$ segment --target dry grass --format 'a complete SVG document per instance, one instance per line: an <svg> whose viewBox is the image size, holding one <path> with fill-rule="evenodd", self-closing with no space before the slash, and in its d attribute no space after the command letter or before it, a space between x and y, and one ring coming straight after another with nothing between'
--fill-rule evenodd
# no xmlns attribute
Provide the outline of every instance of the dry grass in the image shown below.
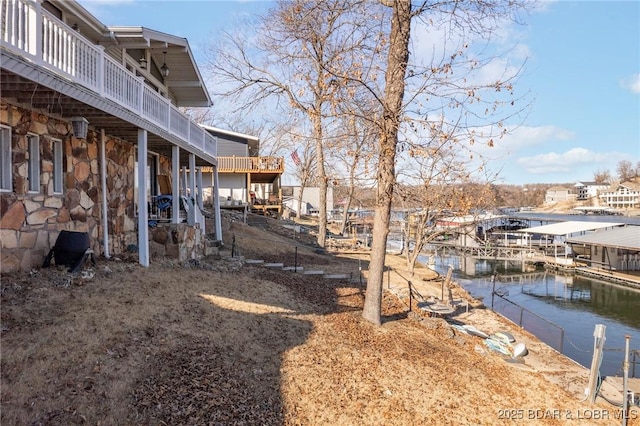
<svg viewBox="0 0 640 426"><path fill-rule="evenodd" d="M82 279L53 268L30 274L2 276L2 410L0 420L3 425L138 424L333 425L501 424L500 410L560 410L577 414L578 409L594 409L537 371L514 368L497 355L478 350L478 338L457 334L444 321L407 313L406 306L389 293L384 299L384 325L378 328L360 319L364 290L358 283L335 281L257 267L243 266L232 260L210 258L203 262L180 265L167 261L155 261L147 270L127 261L100 261L92 279ZM225 227L227 238L234 236L243 256L291 263L295 247L288 238L233 222ZM358 260L316 253L314 247L298 247L298 260L306 266L333 272L358 272ZM561 424L565 419L545 419L535 424ZM606 420L597 424L620 423Z"/></svg>

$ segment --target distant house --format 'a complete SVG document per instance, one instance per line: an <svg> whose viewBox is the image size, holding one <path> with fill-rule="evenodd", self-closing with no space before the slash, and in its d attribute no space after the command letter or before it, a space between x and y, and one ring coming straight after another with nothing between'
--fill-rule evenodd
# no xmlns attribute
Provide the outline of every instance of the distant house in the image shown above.
<svg viewBox="0 0 640 426"><path fill-rule="evenodd" d="M279 216L282 212L281 176L284 172L284 161L283 157L259 156L260 142L258 137L204 125L202 127L217 140L218 180L218 190L221 208L249 208L254 212ZM204 170L208 172L204 177L203 186L213 186L213 167Z"/></svg>
<svg viewBox="0 0 640 426"><path fill-rule="evenodd" d="M141 27L107 27L74 0L13 0L2 2L0 37L0 235L2 273L39 267L63 230L88 233L94 254L108 257L136 250L142 266L148 266L151 256L170 256L184 260L201 256L206 252L205 221L200 209L202 189L194 180L203 166L217 167L216 140L181 111L179 107L209 107L212 102L186 39ZM194 172L188 182L183 179L187 168ZM215 237L222 238L218 228Z"/></svg>
<svg viewBox="0 0 640 426"><path fill-rule="evenodd" d="M635 179L624 182L610 188L599 195L601 203L613 208L620 209L640 208L640 178L635 178Z"/></svg>
<svg viewBox="0 0 640 426"><path fill-rule="evenodd" d="M576 194L573 189L561 186L553 186L546 190L545 197L545 204L553 204L566 201L571 201L576 200Z"/></svg>
<svg viewBox="0 0 640 426"><path fill-rule="evenodd" d="M320 200L320 187L305 187L302 193L302 206L299 205L300 193L303 187L299 186L285 186L283 189L284 206L289 210L297 214L299 212L303 215L310 215L317 214L319 210ZM334 209L333 194L333 187L327 187L327 206L326 211L330 212Z"/></svg>
<svg viewBox="0 0 640 426"><path fill-rule="evenodd" d="M577 182L574 186L576 189L577 195L576 200L587 200L598 196L599 192L607 190L611 185L608 183L584 182Z"/></svg>

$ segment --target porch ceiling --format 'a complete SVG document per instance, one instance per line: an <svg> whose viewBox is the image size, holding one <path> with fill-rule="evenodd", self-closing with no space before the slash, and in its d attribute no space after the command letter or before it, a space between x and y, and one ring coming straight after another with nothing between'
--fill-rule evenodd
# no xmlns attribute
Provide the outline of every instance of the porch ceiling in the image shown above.
<svg viewBox="0 0 640 426"><path fill-rule="evenodd" d="M60 92L11 72L3 68L0 74L0 92L5 101L40 112L46 115L56 116L66 120L75 116L85 117L89 122L89 128L96 131L103 129L107 135L116 137L137 145L138 130L140 126L110 114L100 109ZM173 143L152 131L148 131L148 150L160 154L171 157ZM180 165L189 166L189 153L182 147L180 153ZM196 166L211 166L209 162L196 155ZM105 99L104 102L112 102Z"/></svg>
<svg viewBox="0 0 640 426"><path fill-rule="evenodd" d="M276 179L281 175L278 173L251 173L251 174L250 178L252 183L272 183L276 181Z"/></svg>

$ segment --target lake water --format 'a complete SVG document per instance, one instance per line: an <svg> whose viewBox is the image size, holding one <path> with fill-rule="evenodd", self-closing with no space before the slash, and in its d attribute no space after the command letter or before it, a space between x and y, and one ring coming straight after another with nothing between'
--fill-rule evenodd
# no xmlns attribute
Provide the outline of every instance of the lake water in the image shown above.
<svg viewBox="0 0 640 426"><path fill-rule="evenodd" d="M451 264L454 268L453 278L476 298L482 298L486 306L495 310L518 324L522 323L526 329L551 346L587 368L591 365L594 342L593 334L596 324L606 325L605 349L600 371L601 375L622 375L622 364L624 359L625 335L629 335L631 350L630 361L634 361L633 351L638 350L637 362L640 363L640 292L622 286L574 275L564 275L542 269L523 273L521 264L498 261L479 260L451 255L436 258L436 270L444 276ZM631 363L629 375L640 376L640 365L635 368ZM495 275L495 291L504 297L492 296Z"/></svg>

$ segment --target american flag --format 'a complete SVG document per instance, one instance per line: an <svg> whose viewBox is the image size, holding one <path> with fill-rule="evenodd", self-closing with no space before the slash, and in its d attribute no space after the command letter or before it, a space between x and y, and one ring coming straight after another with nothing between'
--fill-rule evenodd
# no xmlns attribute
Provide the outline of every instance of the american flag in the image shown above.
<svg viewBox="0 0 640 426"><path fill-rule="evenodd" d="M296 150L291 153L291 157L296 166L300 167L301 165L301 161L296 148Z"/></svg>

